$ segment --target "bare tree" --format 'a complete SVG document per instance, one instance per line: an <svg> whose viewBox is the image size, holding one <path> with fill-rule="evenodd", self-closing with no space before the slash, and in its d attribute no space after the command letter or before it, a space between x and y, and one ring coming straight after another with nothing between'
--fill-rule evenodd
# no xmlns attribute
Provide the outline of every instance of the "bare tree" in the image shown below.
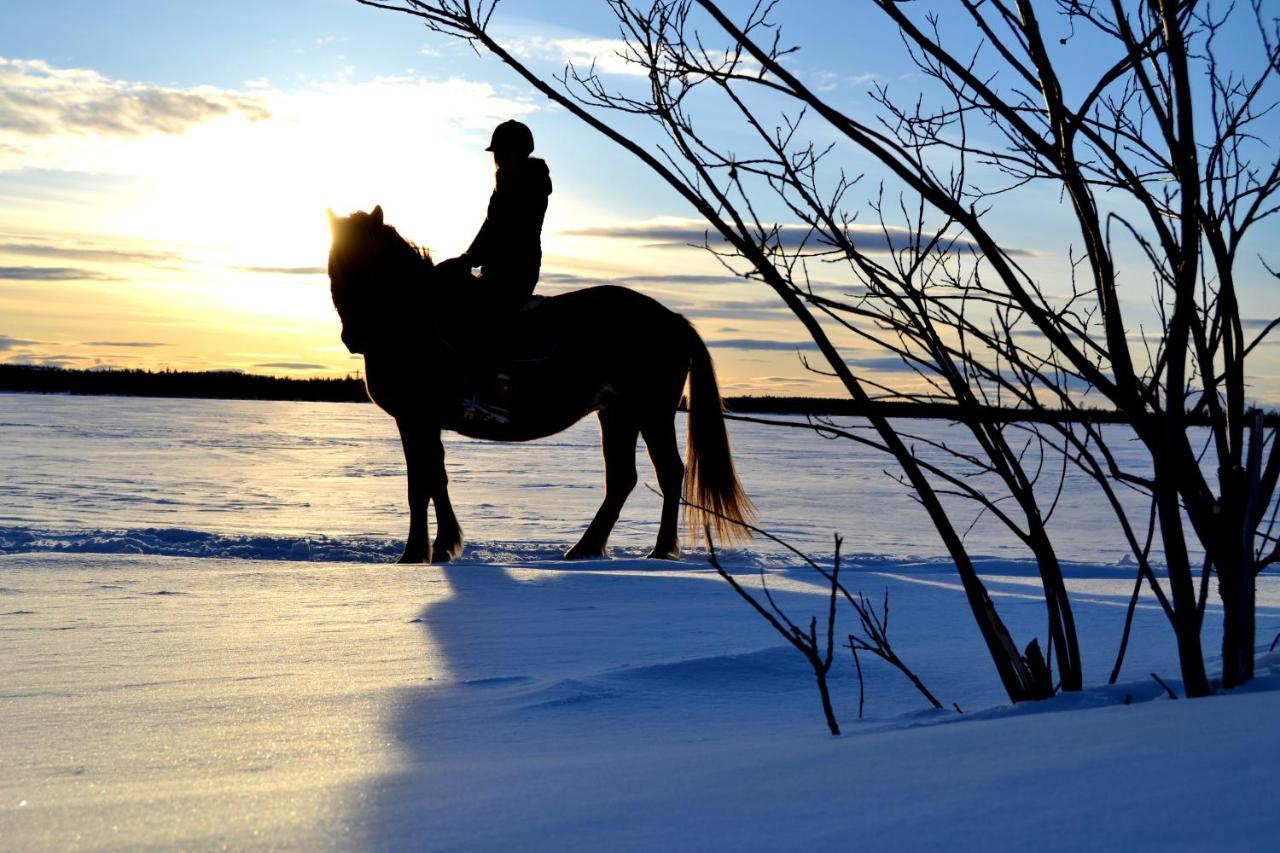
<svg viewBox="0 0 1280 853"><path fill-rule="evenodd" d="M1253 676L1255 576L1280 556L1275 520L1280 443L1248 400L1246 361L1280 319L1247 336L1238 272L1254 227L1275 213L1280 164L1268 144L1280 64L1280 27L1255 0L1247 6L1192 0L956 0L937 12L920 3L873 0L865 8L891 21L925 82L912 97L875 87L878 120L868 123L835 106L792 71L773 1L732 16L711 0L609 0L625 43L620 55L645 73L640 90L616 90L592 66L544 80L490 34L494 3L463 0L359 0L410 14L497 57L550 98L637 157L704 216L725 264L773 289L817 344L823 366L859 404L883 396L954 403L977 449L906 434L868 407L879 445L893 455L956 564L973 614L1010 699L1018 701L1051 694L1055 682L1039 654L1021 654L990 600L949 510L950 497L969 499L1017 534L1039 565L1046 606L1049 650L1064 689L1079 689L1082 675L1069 601L1048 526L1058 494L1045 460L1070 459L1099 483L1147 584L1155 590L1173 626L1187 696L1210 692L1199 638L1208 579L1216 576L1224 609L1223 682L1229 688ZM1039 279L997 233L998 213L1044 184L1056 188L1073 226L1057 275ZM839 340L881 347L916 373L913 388L894 388L857 376L841 356ZM1114 408L1147 451L1147 465L1126 470L1107 433L1081 410L1095 400ZM852 155L884 175L865 203L880 223L874 251L850 198L860 179L838 165ZM1145 333L1121 293L1122 269L1126 283L1150 277L1153 332ZM980 416L991 405L1075 414L1046 428ZM631 115L653 120L663 137L649 146L616 126ZM697 117L712 101L740 118L732 137ZM1119 496L1127 491L1145 495L1150 509L1135 521ZM1150 565L1156 536L1168 573L1162 583ZM1188 425L1208 421L1203 448ZM843 289L818 283L839 276ZM836 142L815 145L817 131Z"/></svg>

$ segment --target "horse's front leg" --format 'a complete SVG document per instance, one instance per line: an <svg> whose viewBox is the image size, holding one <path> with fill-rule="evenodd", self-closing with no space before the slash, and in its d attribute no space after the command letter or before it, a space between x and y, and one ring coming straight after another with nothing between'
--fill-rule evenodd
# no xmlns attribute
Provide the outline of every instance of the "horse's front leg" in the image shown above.
<svg viewBox="0 0 1280 853"><path fill-rule="evenodd" d="M463 547L463 537L448 496L443 446L439 427L433 424L425 424L417 419L405 417L397 419L408 472L408 500L410 512L410 528L401 563L446 562L460 555ZM428 520L428 504L435 502L438 533L433 547L429 537Z"/></svg>
<svg viewBox="0 0 1280 853"><path fill-rule="evenodd" d="M431 457L431 430L415 419L407 418L397 418L407 470L408 492L408 503L410 514L410 528L404 551L398 562L403 563L417 563L430 562L432 555L429 537L427 511L431 495L430 482L432 471L437 465ZM442 452L439 467L443 468ZM436 444L439 439L436 431Z"/></svg>

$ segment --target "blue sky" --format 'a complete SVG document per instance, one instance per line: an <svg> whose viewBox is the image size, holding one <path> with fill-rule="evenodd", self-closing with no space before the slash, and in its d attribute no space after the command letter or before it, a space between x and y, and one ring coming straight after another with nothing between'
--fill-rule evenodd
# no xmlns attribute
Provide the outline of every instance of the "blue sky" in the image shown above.
<svg viewBox="0 0 1280 853"><path fill-rule="evenodd" d="M360 363L341 348L322 268L327 247L326 205L344 211L381 204L402 232L445 256L461 251L480 222L493 174L484 145L495 121L515 115L532 125L556 186L545 227L544 292L597 281L624 281L687 313L712 343L729 393L839 393L829 380L804 370L794 346L804 334L763 287L731 279L705 254L652 235L697 231L687 204L625 154L540 98L497 61L426 30L413 19L342 0L284 0L198 4L135 0L109 3L6 3L0 28L0 266L0 360L86 366L218 367L302 375L354 371ZM842 107L868 117L871 80L910 93L917 82L896 33L875 15L841 2L789 0L778 7L786 39L802 46L788 66ZM505 0L494 19L493 30L542 72L594 54L607 60L617 25L603 2L545 3ZM1056 194L1048 187L1019 207L994 211L1000 232L1045 278L1062 278L1056 242L1068 220ZM1256 267L1250 271L1257 318L1280 314L1280 305ZM883 357L854 347L850 360L890 379ZM1134 289L1133 317L1151 319L1148 292ZM1068 68L1090 71L1090 47L1078 44ZM840 164L878 176L866 159L847 151ZM1268 359L1260 382L1275 378Z"/></svg>

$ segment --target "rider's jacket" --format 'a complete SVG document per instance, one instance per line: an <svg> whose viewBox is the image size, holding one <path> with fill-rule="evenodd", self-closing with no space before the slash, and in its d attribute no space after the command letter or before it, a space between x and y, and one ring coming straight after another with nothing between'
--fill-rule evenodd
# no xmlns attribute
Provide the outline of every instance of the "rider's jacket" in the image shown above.
<svg viewBox="0 0 1280 853"><path fill-rule="evenodd" d="M538 280L541 258L540 234L552 186L547 165L541 158L529 158L518 164L498 169L485 220L466 253L471 266L480 266L482 278L492 288L491 297L516 308L531 296Z"/></svg>

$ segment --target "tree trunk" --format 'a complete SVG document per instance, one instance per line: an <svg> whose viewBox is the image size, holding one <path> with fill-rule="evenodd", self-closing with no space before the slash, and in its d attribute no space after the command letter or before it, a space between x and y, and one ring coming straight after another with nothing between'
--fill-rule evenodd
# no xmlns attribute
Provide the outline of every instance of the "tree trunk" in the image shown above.
<svg viewBox="0 0 1280 853"><path fill-rule="evenodd" d="M1253 677L1256 635L1255 616L1255 582L1252 559L1248 557L1234 567L1218 566L1219 588L1223 603L1222 684L1223 688L1234 688L1247 682Z"/></svg>
<svg viewBox="0 0 1280 853"><path fill-rule="evenodd" d="M1184 689L1188 698L1207 696L1210 692L1200 641L1200 617L1192 572L1183 532L1181 508L1173 474L1167 470L1170 462L1162 460L1162 454L1157 452L1152 454L1156 461L1154 494L1167 564L1173 609L1173 627L1177 644Z"/></svg>
<svg viewBox="0 0 1280 853"><path fill-rule="evenodd" d="M1053 641L1063 691L1080 691L1083 687L1083 675L1077 636L1069 598L1056 554L1042 527L1037 526L1031 537L1031 546L1037 560L1049 618L1049 634Z"/></svg>
<svg viewBox="0 0 1280 853"><path fill-rule="evenodd" d="M1240 536L1233 539L1224 536L1224 542L1238 546L1234 559L1215 560L1223 606L1222 682L1225 689L1243 685L1253 677L1256 634L1255 614L1256 576L1254 553L1254 526L1258 511L1262 462L1263 427L1261 412L1255 412L1250 430L1244 477L1239 486L1244 493L1238 518Z"/></svg>

